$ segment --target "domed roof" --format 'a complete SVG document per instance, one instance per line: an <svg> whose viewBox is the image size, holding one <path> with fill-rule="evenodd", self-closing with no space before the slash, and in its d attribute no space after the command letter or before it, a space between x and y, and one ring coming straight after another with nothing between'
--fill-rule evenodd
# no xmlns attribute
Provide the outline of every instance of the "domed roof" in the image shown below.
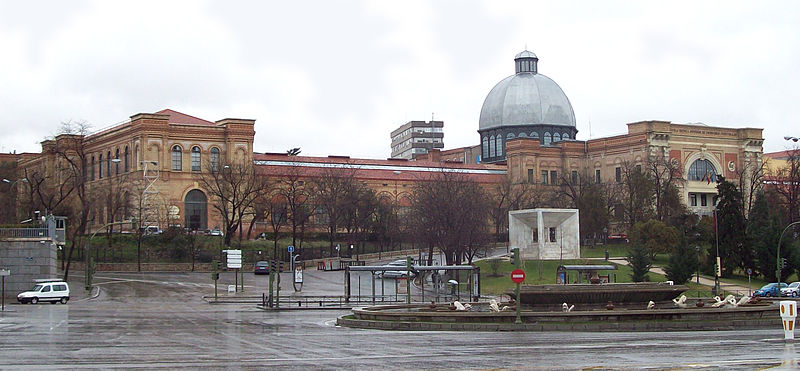
<svg viewBox="0 0 800 371"><path fill-rule="evenodd" d="M515 57L516 73L500 81L488 94L481 109L479 124L479 130L508 126L531 125L547 125L576 126L574 112L568 98L559 85L545 75L538 74L537 67L538 59L534 53L526 50L520 53Z"/></svg>

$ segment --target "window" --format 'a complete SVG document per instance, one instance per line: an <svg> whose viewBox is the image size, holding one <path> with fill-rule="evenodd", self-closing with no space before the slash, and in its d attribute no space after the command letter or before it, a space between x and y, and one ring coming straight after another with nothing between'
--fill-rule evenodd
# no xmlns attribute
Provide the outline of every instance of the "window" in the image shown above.
<svg viewBox="0 0 800 371"><path fill-rule="evenodd" d="M595 172L595 183L601 183L601 174L600 169L596 169Z"/></svg>
<svg viewBox="0 0 800 371"><path fill-rule="evenodd" d="M566 140L570 139L570 137L568 133L563 133L562 136L562 140Z"/></svg>
<svg viewBox="0 0 800 371"><path fill-rule="evenodd" d="M99 155L98 168L98 178L101 179L103 178L103 155L101 154Z"/></svg>
<svg viewBox="0 0 800 371"><path fill-rule="evenodd" d="M703 194L705 193L701 194L700 195L701 206L708 206L707 198L707 194Z"/></svg>
<svg viewBox="0 0 800 371"><path fill-rule="evenodd" d="M501 135L498 135L496 138L497 152L497 156L503 156L503 144Z"/></svg>
<svg viewBox="0 0 800 371"><path fill-rule="evenodd" d="M533 242L538 242L538 229L532 229L532 236Z"/></svg>
<svg viewBox="0 0 800 371"><path fill-rule="evenodd" d="M542 170L541 173L541 180L542 184L548 184L548 171L546 170Z"/></svg>
<svg viewBox="0 0 800 371"><path fill-rule="evenodd" d="M172 149L172 170L179 171L183 170L182 169L182 158L181 147L177 145L175 145Z"/></svg>
<svg viewBox="0 0 800 371"><path fill-rule="evenodd" d="M495 157L496 155L496 148L495 137L492 135L489 139L489 157Z"/></svg>
<svg viewBox="0 0 800 371"><path fill-rule="evenodd" d="M552 242L556 242L556 228L554 227L550 227L549 230L549 241Z"/></svg>
<svg viewBox="0 0 800 371"><path fill-rule="evenodd" d="M192 171L197 172L201 171L201 152L199 147L198 146L194 146L191 150L191 163Z"/></svg>
<svg viewBox="0 0 800 371"><path fill-rule="evenodd" d="M551 171L550 172L550 180L552 185L556 185L558 184L558 180L557 171L553 170Z"/></svg>
<svg viewBox="0 0 800 371"><path fill-rule="evenodd" d="M571 173L571 180L572 184L578 184L578 172L574 170Z"/></svg>
<svg viewBox="0 0 800 371"><path fill-rule="evenodd" d="M637 164L636 166L635 164L635 168L637 172L638 173L642 174L642 166L641 164Z"/></svg>
<svg viewBox="0 0 800 371"><path fill-rule="evenodd" d="M110 177L112 174L111 167L112 159L111 155L111 151L108 151L107 154L106 169L107 167L107 175Z"/></svg>
<svg viewBox="0 0 800 371"><path fill-rule="evenodd" d="M559 133L554 133L553 136L553 142L556 142L561 141L561 138Z"/></svg>
<svg viewBox="0 0 800 371"><path fill-rule="evenodd" d="M119 162L115 162L115 174L118 175L120 171L119 170ZM119 154L120 156L119 149L118 147L115 151L115 159L119 159Z"/></svg>
<svg viewBox="0 0 800 371"><path fill-rule="evenodd" d="M513 133L509 133L508 135L507 133L506 139L508 140L515 139L515 135Z"/></svg>
<svg viewBox="0 0 800 371"><path fill-rule="evenodd" d="M621 183L622 182L621 167L616 167L615 170L615 179L617 183Z"/></svg>
<svg viewBox="0 0 800 371"><path fill-rule="evenodd" d="M124 155L124 172L128 172L130 169L130 154L128 146L125 146Z"/></svg>
<svg viewBox="0 0 800 371"><path fill-rule="evenodd" d="M527 172L527 183L532 184L534 183L534 170L532 169L528 169Z"/></svg>
<svg viewBox="0 0 800 371"><path fill-rule="evenodd" d="M482 150L483 156L488 158L489 156L489 150L488 137L483 137L482 144Z"/></svg>
<svg viewBox="0 0 800 371"><path fill-rule="evenodd" d="M92 182L95 178L95 157L93 156L91 156L90 169L89 177Z"/></svg>
<svg viewBox="0 0 800 371"><path fill-rule="evenodd" d="M690 193L689 196L690 202L690 206L697 206L697 195L694 193Z"/></svg>
<svg viewBox="0 0 800 371"><path fill-rule="evenodd" d="M716 170L712 163L708 160L702 159L698 159L691 164L687 176L688 180L693 181L705 181L709 182L716 181Z"/></svg>
<svg viewBox="0 0 800 371"><path fill-rule="evenodd" d="M543 144L546 146L551 144L552 142L552 137L550 133L549 132L545 132L543 138Z"/></svg>

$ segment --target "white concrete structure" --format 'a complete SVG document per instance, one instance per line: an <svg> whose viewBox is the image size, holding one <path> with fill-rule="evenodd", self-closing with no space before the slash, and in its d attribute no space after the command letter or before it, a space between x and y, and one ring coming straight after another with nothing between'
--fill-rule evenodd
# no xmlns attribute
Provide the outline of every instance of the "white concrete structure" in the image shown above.
<svg viewBox="0 0 800 371"><path fill-rule="evenodd" d="M515 210L509 212L509 242L511 248L519 247L522 259L537 260L580 259L579 214L578 209L528 209L526 210Z"/></svg>

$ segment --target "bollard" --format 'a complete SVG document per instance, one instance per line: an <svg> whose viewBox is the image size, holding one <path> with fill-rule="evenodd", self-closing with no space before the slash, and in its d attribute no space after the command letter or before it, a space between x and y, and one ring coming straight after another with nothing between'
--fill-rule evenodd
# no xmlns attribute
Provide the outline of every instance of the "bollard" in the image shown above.
<svg viewBox="0 0 800 371"><path fill-rule="evenodd" d="M780 301L780 313L783 325L784 332L785 336L785 340L794 340L794 327L795 319L797 315L797 302L795 301L785 300L787 301Z"/></svg>

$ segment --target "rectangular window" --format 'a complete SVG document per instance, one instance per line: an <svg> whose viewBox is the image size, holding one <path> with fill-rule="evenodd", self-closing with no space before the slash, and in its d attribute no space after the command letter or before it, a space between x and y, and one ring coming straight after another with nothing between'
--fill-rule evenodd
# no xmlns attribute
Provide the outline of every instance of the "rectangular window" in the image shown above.
<svg viewBox="0 0 800 371"><path fill-rule="evenodd" d="M550 227L549 230L549 238L550 242L556 242L556 228L554 227Z"/></svg>
<svg viewBox="0 0 800 371"><path fill-rule="evenodd" d="M578 182L578 172L574 170L571 173L571 180L572 184L577 184Z"/></svg>
<svg viewBox="0 0 800 371"><path fill-rule="evenodd" d="M550 171L550 180L552 185L556 185L558 184L558 180L557 171L553 170L554 171Z"/></svg>
<svg viewBox="0 0 800 371"><path fill-rule="evenodd" d="M538 229L532 229L533 237L533 242L538 242Z"/></svg>
<svg viewBox="0 0 800 371"><path fill-rule="evenodd" d="M548 184L548 171L546 170L542 170L541 173L541 180L542 184Z"/></svg>
<svg viewBox="0 0 800 371"><path fill-rule="evenodd" d="M595 172L595 183L601 183L601 174L600 169L596 169Z"/></svg>
<svg viewBox="0 0 800 371"><path fill-rule="evenodd" d="M697 206L697 195L694 193L690 193L689 196L690 202L690 206Z"/></svg>
<svg viewBox="0 0 800 371"><path fill-rule="evenodd" d="M533 184L534 182L534 170L532 169L528 169L527 172L527 181L529 184Z"/></svg>
<svg viewBox="0 0 800 371"><path fill-rule="evenodd" d="M615 170L615 179L617 183L621 183L622 182L621 167L616 167Z"/></svg>
<svg viewBox="0 0 800 371"><path fill-rule="evenodd" d="M700 194L701 207L702 206L707 206L707 194Z"/></svg>

